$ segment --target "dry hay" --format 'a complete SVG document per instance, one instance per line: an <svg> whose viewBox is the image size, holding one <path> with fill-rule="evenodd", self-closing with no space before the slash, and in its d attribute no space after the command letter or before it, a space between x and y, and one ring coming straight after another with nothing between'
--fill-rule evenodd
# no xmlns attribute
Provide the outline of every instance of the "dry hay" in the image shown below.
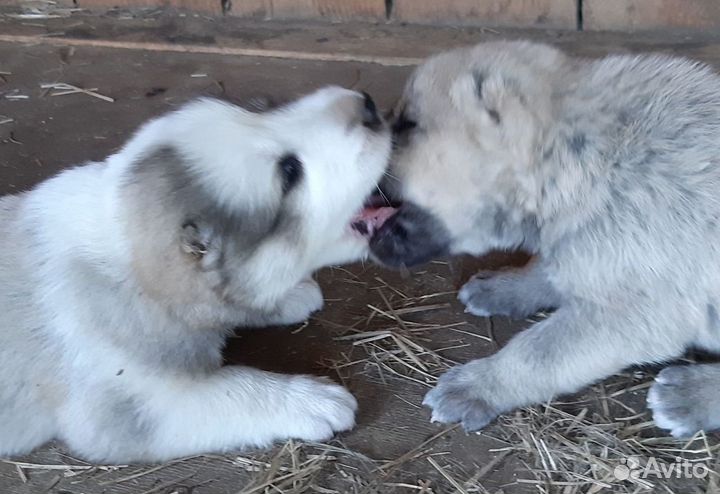
<svg viewBox="0 0 720 494"><path fill-rule="evenodd" d="M268 492L299 493L310 491L319 492L338 492L332 489L321 487L315 483L317 475L323 467L330 463L336 463L337 457L328 450L332 448L320 446L319 452L310 453L307 449L311 449L289 440L273 457L266 459L260 459L240 456L234 459L233 463L247 471L258 472L245 487L236 494L252 494Z"/></svg>
<svg viewBox="0 0 720 494"><path fill-rule="evenodd" d="M441 354L446 351L470 346L462 341L456 340L449 345L436 349L428 349L429 333L435 331L446 330L459 334L491 341L489 337L470 332L462 328L468 325L465 321L445 324L412 321L407 316L426 314L433 311L446 310L452 306L449 302L437 302L451 295L454 299L455 292L438 292L415 297L408 296L398 289L391 286L379 277L375 279L382 284L372 289L378 294L379 304L366 304L370 314L351 327L344 327L345 334L336 338L337 341L349 341L354 348L361 348L365 351L362 358L354 360L347 355L344 361L332 362L330 367L342 375L342 369L353 366L363 365L365 375L377 374L383 382L390 376L408 380L428 388L432 387L440 375L457 363Z"/></svg>
<svg viewBox="0 0 720 494"><path fill-rule="evenodd" d="M14 465L22 483L27 483L29 477L39 473L56 473L49 484L49 490L63 479L72 478L75 483L89 481L103 491L112 492L120 486L138 494L180 494L185 492L198 470L211 462L216 466L222 462L226 468L236 469L238 481L237 494L297 494L308 492L335 494L350 492L374 482L377 466L374 461L344 447L337 440L334 444L304 443L291 440L269 451L248 452L242 455L198 455L182 458L151 466L137 465L95 465L64 455L60 463L33 463L0 459L4 463ZM201 483L193 483L191 490L212 482L208 480ZM154 486L146 489L132 487L149 483Z"/></svg>
<svg viewBox="0 0 720 494"><path fill-rule="evenodd" d="M517 455L525 460L527 470L517 482L532 485L541 493L557 492L567 494L604 492L623 493L650 492L717 492L718 443L701 432L689 440L677 440L664 435L658 435L658 431L644 413L625 418L608 418L585 407L576 413L565 412L563 404L524 409L502 419L492 433L507 443L507 447L497 451ZM617 467L636 466L641 469L656 462L661 467L675 467L678 460L692 465L702 465L706 478L683 478L680 469L673 469L671 475L633 475L625 479L616 477Z"/></svg>
<svg viewBox="0 0 720 494"><path fill-rule="evenodd" d="M523 409L502 417L482 434L504 442L508 446L493 451L499 454L489 464L462 480L463 466L457 465L460 474L450 472L433 458L433 449L424 443L401 458L383 463L380 470L386 477L406 463L425 458L455 492L489 492L480 480L509 457L521 458L524 467L515 483L505 486L506 493L525 487L532 492L572 494L601 492L626 493L649 492L685 493L689 492L720 493L718 477L720 440L701 432L687 440L677 440L656 428L644 403L644 396L654 377L638 371L631 374L623 374L598 386L584 399L571 403L557 402ZM439 349L428 348L426 334L431 331L445 329L467 336L492 341L492 336L479 335L461 328L467 323L429 324L412 321L405 316L450 308L450 303L431 303L454 292L441 292L412 298L376 277L382 285L376 288L381 304L368 304L370 315L338 338L364 350L364 357L333 363L335 370L362 364L366 375L374 367L384 380L388 375L430 388L454 362L441 355L444 349L466 346L461 344ZM631 465L643 468L649 464L672 469L669 475L630 476L627 480L615 477L616 468ZM678 462L706 467L708 475L703 478L684 478ZM540 313L527 320L531 324L550 315ZM455 426L442 431L438 436L451 432ZM626 397L634 404L635 409L627 403ZM411 487L401 483L392 485ZM434 492L428 485L426 492Z"/></svg>
<svg viewBox="0 0 720 494"><path fill-rule="evenodd" d="M108 96L98 93L98 88L85 89L71 84L58 82L52 83L43 83L39 86L46 92L43 94L48 94L52 97L76 94L84 94L111 103L115 101L114 99Z"/></svg>

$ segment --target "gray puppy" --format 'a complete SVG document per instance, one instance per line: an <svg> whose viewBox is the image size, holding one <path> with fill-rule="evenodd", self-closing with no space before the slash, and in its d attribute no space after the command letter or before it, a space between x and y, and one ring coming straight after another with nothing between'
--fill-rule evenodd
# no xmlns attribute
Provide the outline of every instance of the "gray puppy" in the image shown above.
<svg viewBox="0 0 720 494"><path fill-rule="evenodd" d="M482 254L492 249L523 248L538 255L525 270L476 275L461 289L460 299L473 314L523 317L545 308L558 308L551 316L516 337L497 354L451 369L425 399L437 422L461 421L468 431L482 428L502 412L576 391L630 365L671 361L691 346L714 352L720 351L720 266L717 261L720 231L720 77L702 63L662 55L612 56L597 60L574 59L549 46L522 42L500 42L459 49L431 58L416 71L407 85L395 123L394 194L404 203L374 236L371 247L377 260L390 266L417 264L441 254ZM677 437L720 427L720 364L668 367L659 374L647 398L657 424Z"/></svg>

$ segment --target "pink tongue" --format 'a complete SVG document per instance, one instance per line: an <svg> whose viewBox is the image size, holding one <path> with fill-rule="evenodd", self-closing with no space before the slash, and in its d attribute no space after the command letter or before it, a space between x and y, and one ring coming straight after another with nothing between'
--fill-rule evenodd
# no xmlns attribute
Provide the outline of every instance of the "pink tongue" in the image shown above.
<svg viewBox="0 0 720 494"><path fill-rule="evenodd" d="M396 213L397 209L392 207L366 207L351 220L352 228L364 236L370 236L386 222L391 217Z"/></svg>

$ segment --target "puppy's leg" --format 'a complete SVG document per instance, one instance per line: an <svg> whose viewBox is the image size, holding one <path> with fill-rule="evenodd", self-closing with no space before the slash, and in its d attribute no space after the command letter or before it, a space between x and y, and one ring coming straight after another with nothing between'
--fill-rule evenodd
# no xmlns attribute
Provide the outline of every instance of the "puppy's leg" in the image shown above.
<svg viewBox="0 0 720 494"><path fill-rule="evenodd" d="M477 274L466 283L459 292L458 298L466 307L467 312L483 317L495 315L503 315L517 318L521 318L534 314L543 309L553 309L559 307L561 302L560 296L549 281L540 261L534 260L524 268L499 271L484 271Z"/></svg>
<svg viewBox="0 0 720 494"><path fill-rule="evenodd" d="M633 364L666 360L682 353L686 342L670 338L659 341L655 333L640 319L632 323L632 316L627 313L612 315L601 309L562 307L550 317L513 338L507 346L491 357L477 360L454 368L441 377L436 387L427 394L424 403L433 409L432 421L447 422L461 421L468 431L482 428L500 414L521 406L547 401L558 395L577 391L583 387Z"/></svg>
<svg viewBox="0 0 720 494"><path fill-rule="evenodd" d="M322 441L331 438L335 432L351 429L357 405L352 395L342 387L328 380L309 376L277 374L244 367L225 367L208 377L180 378L170 373L154 375L140 369L128 369L113 382L105 380L86 389L77 389L62 412L62 437L72 449L91 460L119 462L156 461L201 453L270 445L273 441L294 438L311 441Z"/></svg>
<svg viewBox="0 0 720 494"><path fill-rule="evenodd" d="M648 405L653 411L653 417L657 426L671 431L672 435L676 437L688 437L702 429L708 431L720 428L720 364L705 364L701 365L671 366L660 372L648 394Z"/></svg>
<svg viewBox="0 0 720 494"><path fill-rule="evenodd" d="M299 323L306 321L315 312L319 311L324 306L324 298L320 287L316 281L311 278L306 278L288 292L281 300L273 311L267 312L257 312L246 315L245 325L253 326L276 325L287 325Z"/></svg>

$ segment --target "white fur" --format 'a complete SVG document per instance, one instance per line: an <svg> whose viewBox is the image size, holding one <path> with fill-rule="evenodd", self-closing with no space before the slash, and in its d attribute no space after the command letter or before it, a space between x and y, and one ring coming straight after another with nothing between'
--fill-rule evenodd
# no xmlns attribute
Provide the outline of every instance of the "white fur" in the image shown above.
<svg viewBox="0 0 720 494"><path fill-rule="evenodd" d="M353 426L356 401L345 389L323 378L283 375L242 367L222 367L221 351L227 331L238 325L286 324L302 321L323 305L322 294L310 275L321 266L358 259L366 254L366 241L348 233L348 224L384 171L390 146L387 130L372 131L361 125L362 95L339 88L326 88L278 110L259 115L215 100L199 100L145 125L120 152L101 163L91 163L66 171L25 194L0 198L0 366L0 455L23 454L53 437L63 439L74 452L92 460L115 462L158 461L189 454L265 445L288 437L321 441ZM290 151L303 161L303 178L286 196L276 161ZM199 239L207 242L207 251L198 259L183 251L181 228L187 218L198 221ZM220 216L240 217L238 230L222 230L220 220L192 207L190 193L212 203ZM247 243L245 226L262 217L268 217L268 228ZM179 170L188 175L188 184L171 188ZM272 217L291 219L273 227Z"/></svg>

